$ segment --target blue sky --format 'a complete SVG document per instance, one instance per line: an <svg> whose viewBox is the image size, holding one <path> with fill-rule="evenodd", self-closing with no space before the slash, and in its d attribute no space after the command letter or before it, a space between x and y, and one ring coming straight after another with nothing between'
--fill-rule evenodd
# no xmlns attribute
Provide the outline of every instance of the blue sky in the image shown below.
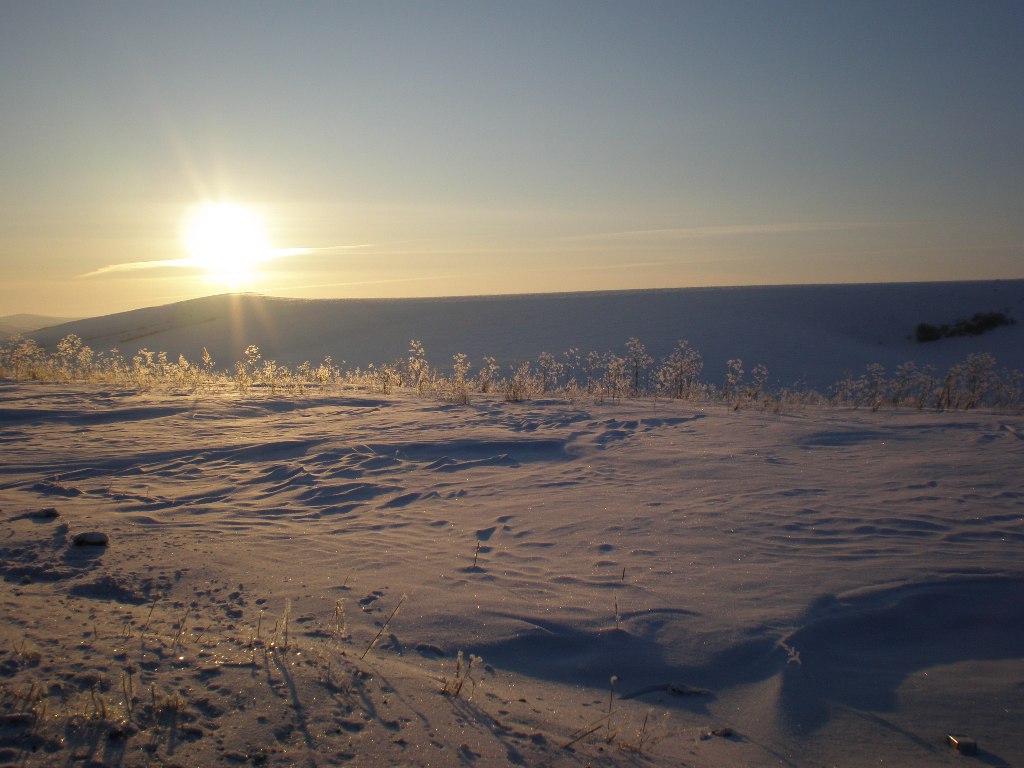
<svg viewBox="0 0 1024 768"><path fill-rule="evenodd" d="M10 2L0 7L0 254L7 276L0 291L0 313L98 314L225 291L196 267L182 266L181 225L189 206L204 200L234 201L259 213L272 246L289 255L268 262L241 288L285 296L409 296L710 285L1014 278L1024 276L1024 4L1017 2L335 2Z"/></svg>

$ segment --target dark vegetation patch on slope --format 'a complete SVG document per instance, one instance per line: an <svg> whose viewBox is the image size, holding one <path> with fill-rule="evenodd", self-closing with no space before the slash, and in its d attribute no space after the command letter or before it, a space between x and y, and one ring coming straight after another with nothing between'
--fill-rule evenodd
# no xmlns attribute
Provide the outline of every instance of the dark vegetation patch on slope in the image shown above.
<svg viewBox="0 0 1024 768"><path fill-rule="evenodd" d="M961 336L978 336L999 327L1014 325L1017 321L1004 311L977 312L969 319L959 319L952 325L945 324L935 325L927 323L919 323L915 330L915 337L917 341L923 343Z"/></svg>

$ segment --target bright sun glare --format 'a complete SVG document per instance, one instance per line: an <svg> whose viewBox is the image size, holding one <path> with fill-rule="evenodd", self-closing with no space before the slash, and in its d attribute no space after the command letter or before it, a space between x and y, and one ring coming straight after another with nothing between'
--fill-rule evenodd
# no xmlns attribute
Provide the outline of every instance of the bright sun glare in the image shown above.
<svg viewBox="0 0 1024 768"><path fill-rule="evenodd" d="M189 263L204 271L208 280L238 288L255 278L255 267L274 256L268 241L263 223L255 212L243 206L226 202L207 202L193 208L188 215L182 233L182 240L189 257Z"/></svg>

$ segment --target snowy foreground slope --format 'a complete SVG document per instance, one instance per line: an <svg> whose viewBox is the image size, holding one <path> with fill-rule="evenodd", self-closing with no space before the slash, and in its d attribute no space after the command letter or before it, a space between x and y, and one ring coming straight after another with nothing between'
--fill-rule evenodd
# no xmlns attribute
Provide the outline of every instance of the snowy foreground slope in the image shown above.
<svg viewBox="0 0 1024 768"><path fill-rule="evenodd" d="M934 366L941 374L973 352L990 352L1001 366L1024 371L1024 280L970 282L705 288L565 294L388 300L300 300L253 296L217 296L74 322L29 335L52 349L63 335L75 333L96 352L116 348L129 357L142 347L198 361L207 347L219 367L230 369L250 343L257 345L265 358L291 365L307 360L315 364L328 355L348 368L389 362L406 354L411 339L422 341L431 364L443 369L455 353L466 353L475 368L485 356L494 356L503 367L536 358L542 351L558 355L569 350L624 353L625 339L637 336L657 359L668 354L677 340L686 338L704 357L706 380L720 382L728 359L741 358L749 371L759 362L768 366L772 384L790 386L799 381L821 390L843 378L846 372L862 373L867 365L880 362L890 372L905 361ZM980 336L920 344L912 338L918 323L947 324L985 312L1006 312L1021 322Z"/></svg>
<svg viewBox="0 0 1024 768"><path fill-rule="evenodd" d="M509 403L478 397L464 407L403 395L384 398L343 390L289 400L143 395L62 385L0 383L0 685L0 765L210 765L723 766L1022 765L1024 708L1024 418L980 412L857 411L810 408L780 415L652 400L615 404ZM977 740L973 759L946 746L947 733ZM110 536L107 547L74 546L73 537L91 530ZM458 652L479 657L463 680L455 665Z"/></svg>

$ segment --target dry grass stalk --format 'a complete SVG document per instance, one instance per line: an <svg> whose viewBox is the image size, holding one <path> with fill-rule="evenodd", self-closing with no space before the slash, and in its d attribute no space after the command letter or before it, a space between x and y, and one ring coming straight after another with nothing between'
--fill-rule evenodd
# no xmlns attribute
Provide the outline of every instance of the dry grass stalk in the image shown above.
<svg viewBox="0 0 1024 768"><path fill-rule="evenodd" d="M403 595L387 619L361 655L360 660L364 659L369 652L386 629L398 611L401 606L407 599L407 595Z"/></svg>

